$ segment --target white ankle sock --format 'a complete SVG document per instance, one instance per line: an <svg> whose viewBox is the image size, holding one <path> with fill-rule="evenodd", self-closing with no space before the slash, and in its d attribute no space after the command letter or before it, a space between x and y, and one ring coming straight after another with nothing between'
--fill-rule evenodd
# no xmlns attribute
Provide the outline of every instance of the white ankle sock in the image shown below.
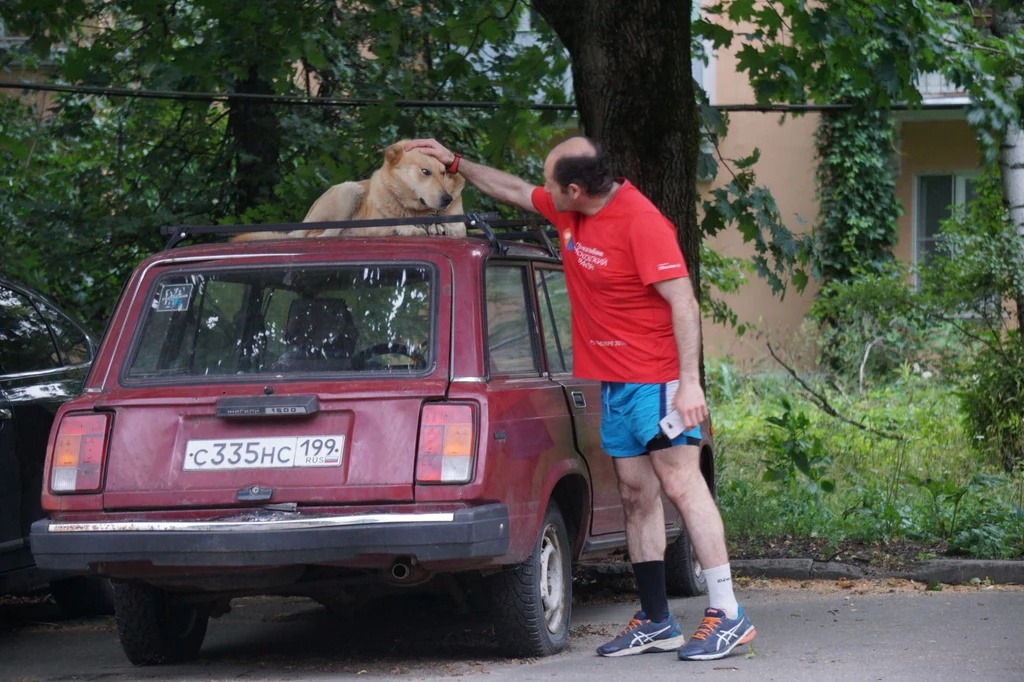
<svg viewBox="0 0 1024 682"><path fill-rule="evenodd" d="M708 588L710 607L725 611L729 619L734 619L738 617L739 607L733 592L730 563L715 567L703 569Z"/></svg>

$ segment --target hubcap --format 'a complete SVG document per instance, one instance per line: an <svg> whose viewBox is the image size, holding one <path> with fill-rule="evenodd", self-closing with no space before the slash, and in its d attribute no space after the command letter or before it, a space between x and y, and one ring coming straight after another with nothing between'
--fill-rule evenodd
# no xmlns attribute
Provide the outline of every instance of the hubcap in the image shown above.
<svg viewBox="0 0 1024 682"><path fill-rule="evenodd" d="M540 572L540 592L545 622L549 632L556 633L560 628L565 610L566 592L564 581L563 548L553 525L549 525L545 528L541 542L539 562Z"/></svg>

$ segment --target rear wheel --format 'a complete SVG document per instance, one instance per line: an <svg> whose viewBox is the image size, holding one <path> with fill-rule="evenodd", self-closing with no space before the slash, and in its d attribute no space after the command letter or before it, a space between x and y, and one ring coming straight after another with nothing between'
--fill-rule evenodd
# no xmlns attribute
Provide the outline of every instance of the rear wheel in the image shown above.
<svg viewBox="0 0 1024 682"><path fill-rule="evenodd" d="M503 652L513 657L538 657L551 655L561 650L567 642L572 599L571 552L567 531L561 511L554 502L549 502L532 554L524 563L508 568L492 578L491 595L495 618L495 630Z"/></svg>
<svg viewBox="0 0 1024 682"><path fill-rule="evenodd" d="M148 665L192 660L198 657L206 632L209 616L209 605L187 603L175 600L167 592L146 584L114 582L113 586L115 610L118 632L122 647L129 660L135 665Z"/></svg>
<svg viewBox="0 0 1024 682"><path fill-rule="evenodd" d="M683 597L699 596L707 591L706 579L701 565L694 551L684 526L675 541L668 545L665 556L666 584L667 591L670 596Z"/></svg>

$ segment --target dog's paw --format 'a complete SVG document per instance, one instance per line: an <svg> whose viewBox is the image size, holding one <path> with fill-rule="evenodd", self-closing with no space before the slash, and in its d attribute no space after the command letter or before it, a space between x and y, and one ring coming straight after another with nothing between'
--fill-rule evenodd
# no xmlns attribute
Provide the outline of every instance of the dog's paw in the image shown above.
<svg viewBox="0 0 1024 682"><path fill-rule="evenodd" d="M427 234L432 235L448 235L448 224L438 223L436 224L432 224L425 226Z"/></svg>
<svg viewBox="0 0 1024 682"><path fill-rule="evenodd" d="M428 234L427 229L423 226L404 225L402 226L394 226L392 234L396 236L422 236Z"/></svg>

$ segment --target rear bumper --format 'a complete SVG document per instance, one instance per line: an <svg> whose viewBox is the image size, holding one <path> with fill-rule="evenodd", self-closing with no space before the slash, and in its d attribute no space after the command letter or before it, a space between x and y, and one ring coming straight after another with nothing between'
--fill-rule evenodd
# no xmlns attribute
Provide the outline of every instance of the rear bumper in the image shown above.
<svg viewBox="0 0 1024 682"><path fill-rule="evenodd" d="M254 513L211 521L185 522L150 521L71 523L44 519L32 525L31 546L38 566L49 570L89 571L99 564L148 563L154 566L193 567L251 567L343 562L366 556L412 557L421 562L498 557L508 553L510 535L508 510L505 504L493 504L447 512L412 514L362 514L346 516L311 516L307 514Z"/></svg>

